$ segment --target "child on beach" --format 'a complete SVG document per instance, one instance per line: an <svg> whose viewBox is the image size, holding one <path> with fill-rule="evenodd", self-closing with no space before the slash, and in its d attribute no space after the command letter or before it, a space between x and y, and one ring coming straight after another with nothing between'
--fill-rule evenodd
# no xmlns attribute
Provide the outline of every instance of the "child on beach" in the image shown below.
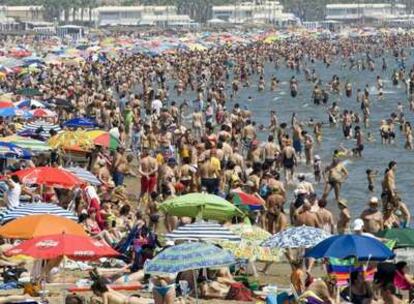
<svg viewBox="0 0 414 304"><path fill-rule="evenodd" d="M368 189L370 192L374 192L375 188L375 180L378 174L378 171L372 171L371 169L367 169L366 171L368 183Z"/></svg>
<svg viewBox="0 0 414 304"><path fill-rule="evenodd" d="M319 155L315 155L314 160L313 169L314 167L314 177L316 182L319 183L320 183L321 179L322 166L321 159Z"/></svg>

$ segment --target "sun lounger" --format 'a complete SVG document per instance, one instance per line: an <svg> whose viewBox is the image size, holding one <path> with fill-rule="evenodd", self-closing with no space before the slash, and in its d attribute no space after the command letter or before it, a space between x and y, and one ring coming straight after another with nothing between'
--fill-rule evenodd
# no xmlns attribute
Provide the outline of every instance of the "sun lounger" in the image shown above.
<svg viewBox="0 0 414 304"><path fill-rule="evenodd" d="M107 286L114 290L121 291L134 291L139 290L144 288L144 286L138 283L133 283L135 284L114 285ZM71 292L87 292L91 290L90 287L75 287L77 286L68 288L68 291Z"/></svg>

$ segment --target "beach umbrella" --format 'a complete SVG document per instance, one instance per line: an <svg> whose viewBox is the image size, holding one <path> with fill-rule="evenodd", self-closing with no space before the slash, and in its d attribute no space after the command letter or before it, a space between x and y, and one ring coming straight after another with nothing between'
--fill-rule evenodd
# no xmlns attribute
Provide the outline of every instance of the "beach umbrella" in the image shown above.
<svg viewBox="0 0 414 304"><path fill-rule="evenodd" d="M120 144L119 140L114 136L108 132L100 130L92 130L87 132L87 134L92 140L95 145L104 147L113 150L117 149Z"/></svg>
<svg viewBox="0 0 414 304"><path fill-rule="evenodd" d="M57 132L58 134L61 130L61 127L57 124L56 124L42 120L35 120L24 125L21 131L22 132L29 131L33 131L34 133L38 133L46 137L50 137L50 131L53 130Z"/></svg>
<svg viewBox="0 0 414 304"><path fill-rule="evenodd" d="M44 259L42 260L55 259L61 257L67 257L73 260L83 260L87 261L92 260L96 260L103 257L115 257L120 254L102 241L96 240L88 236L71 235L64 233L59 234L40 236L23 242L7 251L6 256L23 255L30 256L37 259Z"/></svg>
<svg viewBox="0 0 414 304"><path fill-rule="evenodd" d="M40 214L49 214L64 217L72 220L78 222L78 217L70 211L66 210L59 206L54 204L48 203L27 203L25 204L21 204L17 207L12 208L7 210L1 214L1 222L4 223L29 215Z"/></svg>
<svg viewBox="0 0 414 304"><path fill-rule="evenodd" d="M0 101L0 109L9 108L10 108L14 107L13 103L10 101L3 100L5 101Z"/></svg>
<svg viewBox="0 0 414 304"><path fill-rule="evenodd" d="M232 201L235 205L241 209L245 211L252 211L259 210L263 209L263 200L254 195L246 193L240 190L234 190L232 191L233 197Z"/></svg>
<svg viewBox="0 0 414 304"><path fill-rule="evenodd" d="M83 168L79 167L69 167L71 168L66 168L66 169L75 175L80 179L85 182L87 182L92 185L97 186L101 185L102 183L97 177L87 170Z"/></svg>
<svg viewBox="0 0 414 304"><path fill-rule="evenodd" d="M32 115L30 112L20 109L12 107L8 107L10 108L6 108L0 109L0 117L19 117L27 119L32 117Z"/></svg>
<svg viewBox="0 0 414 304"><path fill-rule="evenodd" d="M16 91L16 94L25 96L29 97L42 95L42 94L38 89L34 88L21 88Z"/></svg>
<svg viewBox="0 0 414 304"><path fill-rule="evenodd" d="M159 206L160 210L171 215L173 215L181 217L186 216L195 218L200 216L202 219L221 220L228 220L236 216L244 216L243 212L231 203L220 197L215 195L203 193L191 193L175 197L164 202Z"/></svg>
<svg viewBox="0 0 414 304"><path fill-rule="evenodd" d="M30 159L32 156L31 152L20 147L14 144L0 141L0 158L6 159L11 158L26 159Z"/></svg>
<svg viewBox="0 0 414 304"><path fill-rule="evenodd" d="M71 101L63 99L57 98L56 99L52 99L48 101L49 103L61 108L67 109L70 110L75 108L71 102Z"/></svg>
<svg viewBox="0 0 414 304"><path fill-rule="evenodd" d="M237 224L235 225L228 226L229 230L241 237L241 242L238 243L226 241L221 241L215 242L219 245L224 249L229 250L235 257L239 259L243 259L256 260L266 262L276 262L280 261L280 256L281 250L278 248L263 247L261 244L262 241L269 238L271 234L265 230L257 226L253 226L249 224Z"/></svg>
<svg viewBox="0 0 414 304"><path fill-rule="evenodd" d="M236 263L234 256L228 252L212 244L197 242L192 243L185 243L167 248L145 264L144 269L145 273L150 274L174 274L185 271L207 268L218 268L232 265Z"/></svg>
<svg viewBox="0 0 414 304"><path fill-rule="evenodd" d="M388 259L392 259L395 255L390 249L374 237L359 235L337 235L328 238L318 244L308 252L306 253L305 257L312 257L317 259L324 258L337 258L342 259L355 258L361 261L365 261L369 260L374 261L383 261Z"/></svg>
<svg viewBox="0 0 414 304"><path fill-rule="evenodd" d="M229 230L238 235L244 240L247 240L257 242L261 242L271 237L271 233L257 226L252 225L248 224L236 224L234 225L228 226Z"/></svg>
<svg viewBox="0 0 414 304"><path fill-rule="evenodd" d="M87 118L73 118L75 119L71 119L63 123L64 128L65 127L72 128L77 128L92 129L97 127L99 125L94 120Z"/></svg>
<svg viewBox="0 0 414 304"><path fill-rule="evenodd" d="M22 183L32 185L36 184L39 185L47 185L52 187L61 188L73 188L74 186L78 186L82 184L82 181L76 176L72 173L66 170L53 167L37 167L33 168L30 168L17 171L12 174L17 175Z"/></svg>
<svg viewBox="0 0 414 304"><path fill-rule="evenodd" d="M218 240L213 243L218 245L224 249L230 252L238 259L247 259L252 261L273 262L279 262L280 258L281 250L277 248L264 247L260 246L257 242L245 240L243 240L240 242L234 242L222 240Z"/></svg>
<svg viewBox="0 0 414 304"><path fill-rule="evenodd" d="M11 143L25 149L35 152L43 152L48 151L51 149L50 148L46 143L39 140L32 139L25 137L24 137L17 135L12 135L10 136L1 138L1 142Z"/></svg>
<svg viewBox="0 0 414 304"><path fill-rule="evenodd" d="M30 56L25 58L24 57L23 61L26 65L37 64L43 64L45 63L44 59L36 56Z"/></svg>
<svg viewBox="0 0 414 304"><path fill-rule="evenodd" d="M33 107L40 108L44 108L45 106L42 102L32 99L27 99L18 102L14 104L14 106L20 109L29 109Z"/></svg>
<svg viewBox="0 0 414 304"><path fill-rule="evenodd" d="M34 117L39 118L45 118L56 117L57 115L57 113L47 109L39 108L40 109L35 109L30 111L30 112Z"/></svg>
<svg viewBox="0 0 414 304"><path fill-rule="evenodd" d="M74 131L64 131L50 138L48 141L49 146L55 149L59 148L64 149L70 150L70 149L87 151L93 149L94 145L92 140L88 137L86 131L80 130Z"/></svg>
<svg viewBox="0 0 414 304"><path fill-rule="evenodd" d="M30 239L36 237L54 234L61 234L63 233L72 235L87 236L87 234L81 225L70 219L64 217L46 214L42 214L38 215L33 215L25 216L10 222L0 227L0 236L5 238L24 239Z"/></svg>
<svg viewBox="0 0 414 304"><path fill-rule="evenodd" d="M393 229L388 229L381 231L376 235L381 238L397 241L396 242L396 248L413 248L414 246L414 229L410 228L391 228Z"/></svg>
<svg viewBox="0 0 414 304"><path fill-rule="evenodd" d="M221 225L216 223L202 222L197 222L195 223L186 225L179 227L170 233L165 234L165 237L169 240L174 240L172 241L181 240L196 240L200 241L215 240L224 240L236 242L240 242L241 240L240 236L236 235L227 228Z"/></svg>
<svg viewBox="0 0 414 304"><path fill-rule="evenodd" d="M322 241L330 237L330 234L321 229L308 226L302 226L298 227L292 227L278 233L272 236L268 239L262 242L261 246L265 247L276 248L310 248L318 244Z"/></svg>

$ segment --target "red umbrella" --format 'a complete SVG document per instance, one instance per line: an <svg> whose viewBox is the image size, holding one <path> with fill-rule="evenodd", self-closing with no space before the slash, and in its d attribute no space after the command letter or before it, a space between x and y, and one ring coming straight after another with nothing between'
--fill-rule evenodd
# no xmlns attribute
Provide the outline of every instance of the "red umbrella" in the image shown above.
<svg viewBox="0 0 414 304"><path fill-rule="evenodd" d="M7 108L14 107L14 104L10 101L0 101L0 108Z"/></svg>
<svg viewBox="0 0 414 304"><path fill-rule="evenodd" d="M64 188L71 188L75 186L80 185L83 183L77 176L66 170L61 169L52 167L38 167L34 168L31 168L18 171L12 174L17 175L22 183L29 184L48 185L48 186Z"/></svg>
<svg viewBox="0 0 414 304"><path fill-rule="evenodd" d="M102 241L95 240L87 236L80 236L64 234L55 234L57 235L52 235L37 237L26 241L12 248L5 253L9 256L20 255L30 256L37 259L53 259L65 256L74 260L95 260L104 257L114 257L120 254Z"/></svg>

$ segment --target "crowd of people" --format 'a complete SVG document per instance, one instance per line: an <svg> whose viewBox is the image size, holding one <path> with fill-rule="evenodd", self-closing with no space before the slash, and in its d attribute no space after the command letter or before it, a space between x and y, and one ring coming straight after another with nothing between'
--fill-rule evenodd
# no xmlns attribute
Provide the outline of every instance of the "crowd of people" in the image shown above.
<svg viewBox="0 0 414 304"><path fill-rule="evenodd" d="M146 260L152 258L157 247L162 248L157 236L195 220L161 213L158 208L166 199L188 193L205 192L221 196L231 201L235 189L257 196L263 202L263 209L248 213L251 222L273 234L283 231L289 226L310 226L320 228L331 234L360 233L373 235L386 228L410 227L410 209L403 200L396 183L397 160L389 160L382 178L380 193L376 189L380 172L367 168L367 187L371 195L359 199L367 201L367 207L359 215L351 207L341 189L349 174L345 164L348 159L358 160L364 157L364 147L374 142L377 133L384 145L392 145L398 135L405 138L404 149L413 150L412 129L401 101L387 120L382 121L377 132L371 124L372 102L386 102L384 79L388 78L397 89L405 90L410 111L414 111L414 69L405 65L414 41L414 35L348 38L337 40L308 38L304 36L267 44L259 42L246 46L224 47L205 51L179 52L157 56L121 53L114 57L101 53L98 60L87 59L79 65L49 64L25 76L9 73L0 80L2 92L14 92L23 88L34 88L42 93L35 99L52 104L58 115L54 122L59 123L75 117L89 117L121 143L115 151L99 146L86 153L84 166L103 182L99 187L88 185L75 191L50 188L32 189L20 184L13 171L25 167L46 165L61 166L68 162L67 151L55 150L50 155L38 154L30 161L18 161L11 166L4 200L7 207L17 207L23 194L50 203L56 203L75 212L88 234L117 248L133 230L134 240L129 255L131 263L111 273L99 269L97 274L111 281L146 281L142 269ZM242 91L257 87L257 94L267 91L276 92L281 89L281 78L288 81L287 99L305 95L327 114L319 120L301 117L300 108L289 117L280 117L277 104L268 110L269 124L264 124L255 120L255 95L241 101ZM355 90L355 83L336 74L327 83L309 64L317 63L327 69L337 59L349 73L378 73L375 84L363 84ZM324 128L338 128L343 131L336 135L356 142L352 149L339 145L326 160L316 153L324 139ZM351 273L350 303L374 303L374 294L359 273ZM173 303L175 297L174 278L153 279L156 303ZM127 298L107 288L100 278L92 290L107 303L146 303L140 298ZM295 285L298 292L317 292L326 302L337 303L329 291L333 282L317 280L305 286ZM4 45L31 44L42 56L42 42L30 37L6 37L0 42ZM234 280L228 272L215 273L216 281L227 288L213 294L224 298ZM5 136L16 134L19 118L0 120L0 135ZM395 285L382 285L382 296L375 295L375 299L384 298L383 303L402 303L395 295ZM361 112L346 109L347 103L332 102L338 96L360 103ZM277 74L281 66L288 68L294 76ZM302 83L312 84L313 92L302 92ZM401 281L411 288L413 280L404 274ZM394 71L389 71L390 57L399 65ZM21 101L25 97L15 94L12 101ZM310 263L303 271L309 275L312 271ZM371 85L375 86L377 93L375 98L370 89ZM66 101L65 106L57 105L56 100ZM211 292L211 286L203 291Z"/></svg>

